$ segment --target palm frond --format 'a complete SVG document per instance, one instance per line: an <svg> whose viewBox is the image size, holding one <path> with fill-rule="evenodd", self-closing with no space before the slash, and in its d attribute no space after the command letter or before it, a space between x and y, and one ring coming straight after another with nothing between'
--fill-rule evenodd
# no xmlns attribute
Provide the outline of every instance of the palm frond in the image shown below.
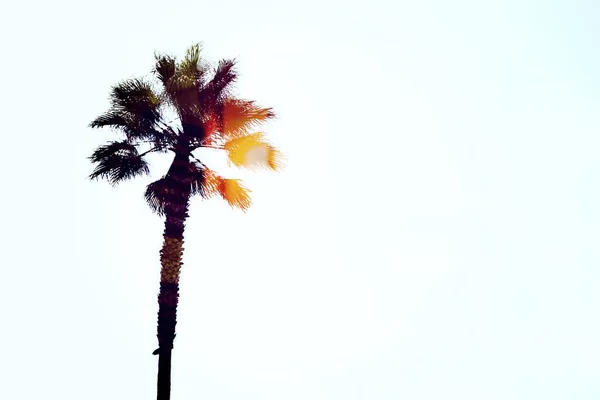
<svg viewBox="0 0 600 400"><path fill-rule="evenodd" d="M95 128L99 128L107 126L121 128L124 130L134 130L136 125L138 124L138 121L134 121L130 118L125 113L114 110L105 113L98 117L89 124L90 127Z"/></svg>
<svg viewBox="0 0 600 400"><path fill-rule="evenodd" d="M174 76L176 69L176 63L175 58L168 55L163 55L155 54L156 63L153 72L157 75L159 79L164 85Z"/></svg>
<svg viewBox="0 0 600 400"><path fill-rule="evenodd" d="M169 194L169 186L165 177L163 177L154 182L150 183L146 188L144 195L146 201L152 211L161 216L165 214L165 207L168 200Z"/></svg>
<svg viewBox="0 0 600 400"><path fill-rule="evenodd" d="M230 140L224 144L224 148L228 153L229 160L235 165L240 167L253 168L267 167L276 170L282 166L282 157L281 153L264 139L263 133L258 132L251 134L235 138Z"/></svg>
<svg viewBox="0 0 600 400"><path fill-rule="evenodd" d="M222 109L222 134L226 137L232 138L242 135L247 134L249 130L254 128L263 123L275 117L275 114L271 108L266 108L258 106L255 102L232 98L228 98L223 102Z"/></svg>
<svg viewBox="0 0 600 400"><path fill-rule="evenodd" d="M149 165L138 152L135 146L127 142L109 142L108 144L100 146L95 150L89 158L92 162L98 164L94 170L90 175L90 179L106 178L113 186L123 181L137 176L149 174Z"/></svg>
<svg viewBox="0 0 600 400"><path fill-rule="evenodd" d="M187 202L189 199L189 179L185 176L183 180L184 181L176 179L168 174L150 184L146 188L144 196L147 203L153 211L159 215L164 215L167 211L169 207L180 207L183 202Z"/></svg>
<svg viewBox="0 0 600 400"><path fill-rule="evenodd" d="M135 114L122 109L112 109L101 115L91 122L89 126L93 128L110 127L124 133L130 142L146 140L151 140L157 144L162 143L166 146L166 144L173 135L169 130L159 126L152 121L143 118Z"/></svg>
<svg viewBox="0 0 600 400"><path fill-rule="evenodd" d="M224 184L224 180L204 166L197 162L189 162L186 172L183 170L179 172L185 174L183 181L183 185L189 185L189 191L190 195L199 195L205 199L207 199L221 193L221 188ZM167 175L148 185L144 195L146 201L152 210L159 215L164 215L169 202L176 202L180 201L180 191L177 184L167 173Z"/></svg>
<svg viewBox="0 0 600 400"><path fill-rule="evenodd" d="M210 182L206 178L207 174L207 170L205 166L201 165L197 162L191 162L189 175L191 194L194 195L199 195L206 199L212 196L215 192L214 188L207 186Z"/></svg>
<svg viewBox="0 0 600 400"><path fill-rule="evenodd" d="M186 50L186 55L179 65L178 70L179 74L193 78L199 89L203 84L203 78L207 72L207 66L202 64L200 58L201 45L199 43L193 45Z"/></svg>
<svg viewBox="0 0 600 400"><path fill-rule="evenodd" d="M219 90L223 90L237 80L237 72L235 68L236 61L233 59L225 59L220 61L215 69L214 74L210 82L213 89Z"/></svg>
<svg viewBox="0 0 600 400"><path fill-rule="evenodd" d="M203 115L203 120L202 122L204 134L204 140L203 145L207 145L217 143L221 137L220 133L221 119L218 113L213 110L207 110Z"/></svg>
<svg viewBox="0 0 600 400"><path fill-rule="evenodd" d="M201 43L196 43L192 45L186 50L186 54L183 61L182 62L182 66L187 65L191 66L192 67L196 67L198 64L200 59Z"/></svg>
<svg viewBox="0 0 600 400"><path fill-rule="evenodd" d="M235 69L236 60L221 60L216 67L212 77L204 86L202 90L201 96L203 103L203 110L205 110L216 103L218 99L226 97L228 93L228 90L233 83L237 80L237 72Z"/></svg>
<svg viewBox="0 0 600 400"><path fill-rule="evenodd" d="M194 93L197 98L199 83L195 76L194 71L187 71L178 69L165 85L165 90L176 105L178 104L177 100L185 100L185 94L188 97Z"/></svg>
<svg viewBox="0 0 600 400"><path fill-rule="evenodd" d="M251 204L250 194L250 190L241 184L241 181L237 179L223 179L223 182L220 187L219 191L222 197L228 202L231 207L240 209L243 211L247 211Z"/></svg>
<svg viewBox="0 0 600 400"><path fill-rule="evenodd" d="M204 114L204 118L205 144L210 145L221 143L226 140L230 140L245 135L249 134L251 130L266 122L270 119L275 118L275 114L272 108L260 107L256 102L239 99L232 97L227 97L217 101L213 108L208 110Z"/></svg>
<svg viewBox="0 0 600 400"><path fill-rule="evenodd" d="M119 107L142 116L148 115L149 117L158 115L158 108L160 105L160 98L153 90L150 84L139 78L129 79L117 84L112 87L110 99L113 106Z"/></svg>
<svg viewBox="0 0 600 400"><path fill-rule="evenodd" d="M228 202L231 207L240 209L245 212L251 205L250 190L241 184L241 181L237 179L227 179L220 176L211 170L205 167L204 176L204 189L206 194L205 197L208 198L218 194L225 200Z"/></svg>
<svg viewBox="0 0 600 400"><path fill-rule="evenodd" d="M182 61L174 64L174 72L172 72L171 64L169 64L168 74L169 78L163 80L164 91L164 95L177 111L182 123L196 128L191 136L196 137L201 137L203 131L198 128L202 125L200 121L202 113L201 91L205 83L205 77L208 71L208 66L201 62L200 53L201 48L198 43L188 48L186 55ZM190 129L183 128L185 132Z"/></svg>
<svg viewBox="0 0 600 400"><path fill-rule="evenodd" d="M158 141L163 140L166 133L164 130L164 123L162 120L160 109L162 102L159 95L154 92L150 84L140 79L130 79L113 86L110 96L111 103L111 107L108 111L97 118L90 123L90 127L97 128L108 126L124 132L128 139L131 141L151 139Z"/></svg>

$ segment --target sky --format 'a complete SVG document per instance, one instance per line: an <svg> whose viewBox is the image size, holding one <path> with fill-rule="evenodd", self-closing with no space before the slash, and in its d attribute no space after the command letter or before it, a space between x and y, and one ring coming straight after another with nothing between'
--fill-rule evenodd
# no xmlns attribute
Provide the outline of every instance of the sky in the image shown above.
<svg viewBox="0 0 600 400"><path fill-rule="evenodd" d="M246 215L221 201L193 199L187 228L173 371L172 399L453 400L588 400L600 398L600 290L600 157L600 54L600 4L596 1L338 1L270 2L126 1L80 2L61 0L54 2L13 2L4 6L0 18L3 131L2 183L2 314L0 374L6 399L148 399L156 395L156 316L162 222L143 202L143 188L152 178L142 178L117 188L85 179L93 168L86 158L95 147L118 136L108 130L91 130L86 125L107 109L110 86L126 78L149 75L156 51L181 56L192 43L202 42L205 59L237 58L240 75L237 94L274 108L279 116L264 129L288 158L281 174L236 172L253 191L253 207ZM170 160L152 159L153 177L161 177Z"/></svg>

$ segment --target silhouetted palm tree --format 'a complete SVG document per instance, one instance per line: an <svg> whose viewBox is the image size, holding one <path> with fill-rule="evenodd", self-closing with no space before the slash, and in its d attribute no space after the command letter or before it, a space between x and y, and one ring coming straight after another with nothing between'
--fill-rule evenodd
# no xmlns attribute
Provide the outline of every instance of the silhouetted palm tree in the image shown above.
<svg viewBox="0 0 600 400"><path fill-rule="evenodd" d="M188 215L190 198L196 194L206 199L219 194L233 207L245 210L250 206L249 191L237 179L225 179L210 169L194 154L194 150L204 147L222 149L234 165L245 167L265 167L276 170L279 165L280 153L266 141L262 133L252 131L261 124L274 117L273 109L260 107L252 101L238 99L231 92L231 85L237 78L234 60L222 60L213 68L200 59L200 45L192 45L180 62L168 55L157 55L153 73L157 81L155 85L145 79L130 79L114 86L110 92L111 108L89 125L94 128L112 127L121 133L121 140L109 142L97 148L89 158L96 166L89 178L105 178L113 185L137 176L149 174L149 165L144 157L151 153L173 153L173 160L165 176L146 186L145 199L154 212L165 217L164 240L160 253L161 271L157 335L159 348L153 353L159 356L158 369L157 400L170 399L171 356L175 334L180 272L182 264L184 226ZM172 125L165 119L170 111L178 124Z"/></svg>

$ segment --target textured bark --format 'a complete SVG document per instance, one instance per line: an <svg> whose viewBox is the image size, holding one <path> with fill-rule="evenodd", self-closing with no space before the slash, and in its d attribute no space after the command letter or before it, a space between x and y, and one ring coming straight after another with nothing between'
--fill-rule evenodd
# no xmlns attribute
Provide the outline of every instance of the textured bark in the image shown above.
<svg viewBox="0 0 600 400"><path fill-rule="evenodd" d="M158 297L159 309L158 313L157 336L159 344L158 357L157 400L170 400L171 378L171 368L172 352L175 335L177 309L179 294L179 279L182 265L184 224L188 216L188 210L190 194L190 186L186 179L186 174L188 162L188 157L179 153L175 158L167 175L171 187L169 199L165 207L165 223L163 247L160 252L161 268L161 274L160 291Z"/></svg>

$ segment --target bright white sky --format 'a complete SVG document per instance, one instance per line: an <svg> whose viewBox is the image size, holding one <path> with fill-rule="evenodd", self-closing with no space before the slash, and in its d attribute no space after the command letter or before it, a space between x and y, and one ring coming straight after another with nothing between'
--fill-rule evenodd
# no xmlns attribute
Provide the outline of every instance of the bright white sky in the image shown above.
<svg viewBox="0 0 600 400"><path fill-rule="evenodd" d="M237 57L240 71L239 94L276 108L280 117L265 130L287 155L287 168L281 174L242 174L254 192L254 207L245 215L218 201L194 201L187 230L173 377L173 400L254 400L459 400L588 400L600 398L600 252L600 112L600 2L594 1L330 1L276 2L108 1L13 2L1 11L3 141L3 272L0 376L5 399L151 399L155 394L155 331L162 223L143 203L144 178L114 190L106 183L85 180L92 169L86 158L95 146L115 137L108 131L92 131L85 126L108 107L108 88L117 81L150 72L154 50L181 55L190 44L202 40L208 60ZM155 161L155 176L163 175L168 159Z"/></svg>

